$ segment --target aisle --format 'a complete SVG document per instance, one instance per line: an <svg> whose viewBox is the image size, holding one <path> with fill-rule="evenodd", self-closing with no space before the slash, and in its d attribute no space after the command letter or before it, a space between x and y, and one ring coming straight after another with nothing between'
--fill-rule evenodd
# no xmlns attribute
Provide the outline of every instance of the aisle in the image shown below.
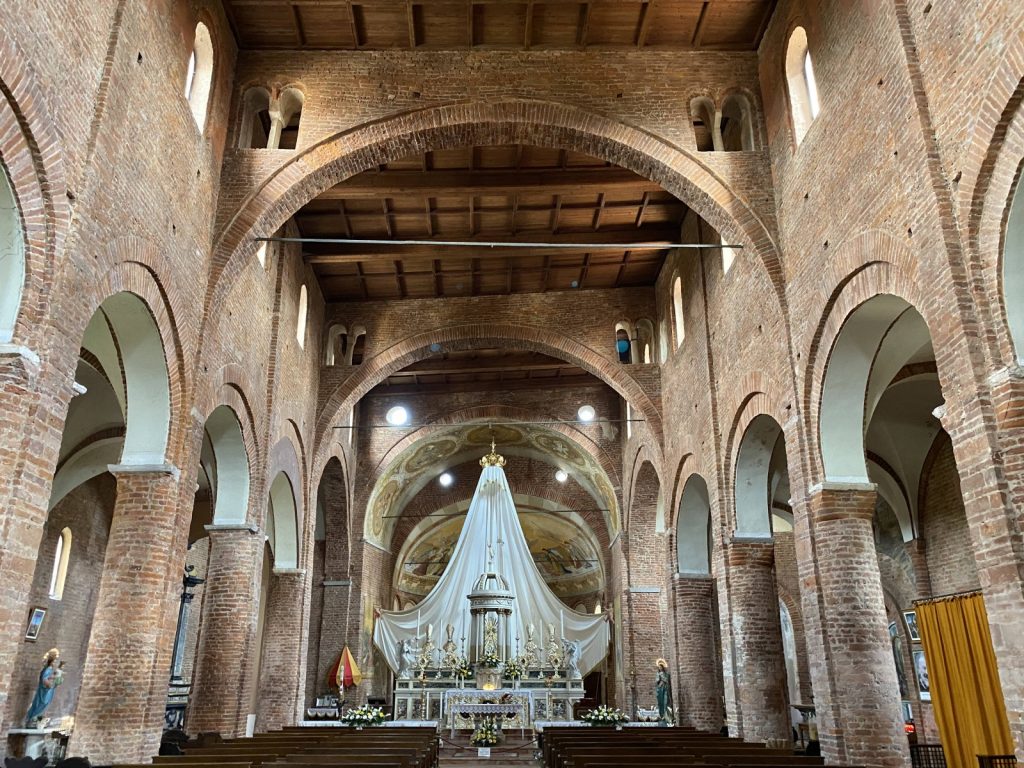
<svg viewBox="0 0 1024 768"><path fill-rule="evenodd" d="M479 758L475 747L469 745L468 734L458 734L453 743L447 740L446 732L439 755L441 768L510 768L514 766L520 768L535 768L541 765L541 761L534 759L535 743L519 738L518 735L509 738L507 743L493 750L491 758Z"/></svg>

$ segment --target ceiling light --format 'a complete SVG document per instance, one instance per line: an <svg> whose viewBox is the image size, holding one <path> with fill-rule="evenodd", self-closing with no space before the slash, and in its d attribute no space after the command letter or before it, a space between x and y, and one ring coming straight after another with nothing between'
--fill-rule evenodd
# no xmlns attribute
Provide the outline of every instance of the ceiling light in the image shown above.
<svg viewBox="0 0 1024 768"><path fill-rule="evenodd" d="M388 410L385 416L387 423L393 426L400 426L408 424L409 420L409 412L404 406L395 406Z"/></svg>
<svg viewBox="0 0 1024 768"><path fill-rule="evenodd" d="M561 469L556 471L555 476L556 480L560 483L565 483L568 479L569 476L567 472Z"/></svg>
<svg viewBox="0 0 1024 768"><path fill-rule="evenodd" d="M586 422L590 422L594 420L596 416L596 411L592 405L584 405L579 408L577 415L580 421Z"/></svg>
<svg viewBox="0 0 1024 768"><path fill-rule="evenodd" d="M454 484L454 477L450 473L446 472L440 475L438 479L441 486L447 488Z"/></svg>

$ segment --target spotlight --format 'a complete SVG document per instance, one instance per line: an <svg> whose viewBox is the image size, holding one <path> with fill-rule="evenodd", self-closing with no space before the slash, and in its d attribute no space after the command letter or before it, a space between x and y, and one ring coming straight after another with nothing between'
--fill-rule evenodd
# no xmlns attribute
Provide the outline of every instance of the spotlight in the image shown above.
<svg viewBox="0 0 1024 768"><path fill-rule="evenodd" d="M555 476L556 480L560 483L564 483L567 482L569 476L568 473L561 469L556 471Z"/></svg>
<svg viewBox="0 0 1024 768"><path fill-rule="evenodd" d="M596 416L596 411L592 405L584 405L579 408L577 415L580 421L586 422L590 422L594 420Z"/></svg>
<svg viewBox="0 0 1024 768"><path fill-rule="evenodd" d="M441 486L447 488L454 484L454 477L450 473L446 472L440 475L438 479Z"/></svg>
<svg viewBox="0 0 1024 768"><path fill-rule="evenodd" d="M387 423L393 426L400 426L408 424L409 420L409 412L404 406L395 406L388 410L385 416Z"/></svg>

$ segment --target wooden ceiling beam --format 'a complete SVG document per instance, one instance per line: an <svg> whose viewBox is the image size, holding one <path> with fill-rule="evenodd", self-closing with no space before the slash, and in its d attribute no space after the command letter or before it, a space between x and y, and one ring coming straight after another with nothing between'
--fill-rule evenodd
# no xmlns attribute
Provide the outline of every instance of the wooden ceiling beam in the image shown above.
<svg viewBox="0 0 1024 768"><path fill-rule="evenodd" d="M306 44L306 40L297 3L293 2L290 6L293 24L298 42L299 47L304 47Z"/></svg>
<svg viewBox="0 0 1024 768"><path fill-rule="evenodd" d="M625 169L615 168L596 169L544 170L520 170L392 171L358 175L323 192L316 199L322 200L394 197L409 195L443 197L457 194L490 195L518 193L559 194L579 194L583 191L598 190L632 191L637 193L665 191L660 185Z"/></svg>
<svg viewBox="0 0 1024 768"><path fill-rule="evenodd" d="M537 204L499 205L474 205L472 209L463 207L430 205L429 212L432 216L449 215L467 215L471 209L476 214L508 214L515 210L519 213L533 213L556 214L563 212L594 212L601 208L607 211L623 210L644 211L644 219L647 214L659 214L676 220L679 209L683 204L678 202L647 204L631 201L607 202L602 206L597 203L580 203L562 204L559 196L554 196L558 198L555 205ZM294 216L301 227L304 222L314 223L319 220L332 218L335 214L331 211L302 209ZM366 211L345 211L349 219L356 220L380 220L382 213ZM421 211L408 209L395 210L391 209L386 215L392 219L399 218L409 218L423 215ZM424 198L426 206L435 198Z"/></svg>
<svg viewBox="0 0 1024 768"><path fill-rule="evenodd" d="M642 6L638 31L636 37L636 48L641 49L646 45L646 41L650 28L654 13L654 6L657 0L651 0Z"/></svg>

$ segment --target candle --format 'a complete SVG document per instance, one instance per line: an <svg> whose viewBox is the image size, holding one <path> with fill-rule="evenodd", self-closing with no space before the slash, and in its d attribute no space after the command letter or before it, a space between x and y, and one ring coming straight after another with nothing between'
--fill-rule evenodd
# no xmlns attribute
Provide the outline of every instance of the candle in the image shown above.
<svg viewBox="0 0 1024 768"><path fill-rule="evenodd" d="M420 625L420 611L418 608L417 612L416 629L415 637L419 639Z"/></svg>
<svg viewBox="0 0 1024 768"><path fill-rule="evenodd" d="M561 638L564 639L565 635L564 608L561 611L561 624L560 628L561 632Z"/></svg>
<svg viewBox="0 0 1024 768"><path fill-rule="evenodd" d="M432 637L432 631L433 627L432 623L427 625L427 636L428 642Z"/></svg>

